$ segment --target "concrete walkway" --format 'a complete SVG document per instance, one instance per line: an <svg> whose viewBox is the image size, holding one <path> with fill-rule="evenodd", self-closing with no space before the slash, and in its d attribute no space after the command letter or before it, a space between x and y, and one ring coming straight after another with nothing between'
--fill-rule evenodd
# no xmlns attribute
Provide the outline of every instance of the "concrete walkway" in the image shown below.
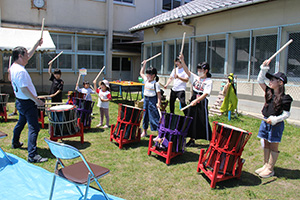
<svg viewBox="0 0 300 200"><path fill-rule="evenodd" d="M238 104L238 113L245 114L249 113L249 114L258 116L262 117L261 111L263 107L264 103L260 102L247 100L243 99L239 99ZM293 103L291 109L291 115L287 120L288 123L296 125L300 127L300 108L298 107L293 107ZM215 102L217 100L217 96L213 96L213 95L209 97L209 106L212 106Z"/></svg>

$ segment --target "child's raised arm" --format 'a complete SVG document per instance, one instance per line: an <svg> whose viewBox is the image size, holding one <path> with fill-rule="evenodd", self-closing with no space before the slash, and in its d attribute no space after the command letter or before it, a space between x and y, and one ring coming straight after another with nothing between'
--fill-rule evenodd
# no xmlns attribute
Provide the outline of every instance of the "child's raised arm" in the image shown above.
<svg viewBox="0 0 300 200"><path fill-rule="evenodd" d="M144 73L147 61L148 60L144 60L142 63L143 66L142 67L140 71L140 75L145 81L146 78L145 73Z"/></svg>
<svg viewBox="0 0 300 200"><path fill-rule="evenodd" d="M263 90L264 91L266 90L267 86L268 85L266 85L264 80L265 80L266 73L267 73L269 69L269 65L271 61L272 60L265 60L260 67L261 70L260 71L258 75L257 80L260 86Z"/></svg>
<svg viewBox="0 0 300 200"><path fill-rule="evenodd" d="M191 75L191 73L186 64L184 60L184 57L182 53L181 55L180 53L179 58L182 64L184 70L188 76L189 78Z"/></svg>
<svg viewBox="0 0 300 200"><path fill-rule="evenodd" d="M52 63L52 61L49 65L48 72L49 75L51 76Z"/></svg>

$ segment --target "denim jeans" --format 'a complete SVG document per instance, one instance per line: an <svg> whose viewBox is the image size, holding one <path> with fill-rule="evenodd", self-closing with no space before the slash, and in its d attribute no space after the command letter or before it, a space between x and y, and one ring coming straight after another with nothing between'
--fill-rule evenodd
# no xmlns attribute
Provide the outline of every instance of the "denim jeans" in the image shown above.
<svg viewBox="0 0 300 200"><path fill-rule="evenodd" d="M38 121L38 111L37 107L33 101L31 100L26 100L16 99L16 107L19 112L19 119L13 131L13 136L12 143L14 144L18 144L19 142L20 136L23 129L26 124L27 122L28 124L28 156L30 157L34 157L37 153L37 149L36 145L38 134L40 129Z"/></svg>
<svg viewBox="0 0 300 200"><path fill-rule="evenodd" d="M144 106L143 125L143 129L148 129L149 123L150 121L150 125L151 131L156 131L158 130L159 122L159 114L156 106L157 102L157 96L151 97L144 96Z"/></svg>

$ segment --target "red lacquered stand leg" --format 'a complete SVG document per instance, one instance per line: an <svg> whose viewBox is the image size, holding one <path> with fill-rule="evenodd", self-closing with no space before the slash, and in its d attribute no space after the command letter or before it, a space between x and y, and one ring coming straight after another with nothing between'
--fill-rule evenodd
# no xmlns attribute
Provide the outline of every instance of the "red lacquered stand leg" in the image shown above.
<svg viewBox="0 0 300 200"><path fill-rule="evenodd" d="M169 144L167 152L166 164L169 165L170 163L170 162L172 151L173 142L169 142Z"/></svg>
<svg viewBox="0 0 300 200"><path fill-rule="evenodd" d="M217 177L220 165L220 161L216 161L214 168L213 175L211 181L211 188L215 188L216 184Z"/></svg>
<svg viewBox="0 0 300 200"><path fill-rule="evenodd" d="M152 155L151 154L151 149L153 145L153 135L150 135L149 143L148 148L148 156Z"/></svg>
<svg viewBox="0 0 300 200"><path fill-rule="evenodd" d="M201 149L200 152L200 154L197 168L197 172L200 172L201 171L200 166L200 165L202 162L203 157L204 155L205 149Z"/></svg>
<svg viewBox="0 0 300 200"><path fill-rule="evenodd" d="M114 125L111 125L110 139L110 142L114 141L113 140L113 133Z"/></svg>
<svg viewBox="0 0 300 200"><path fill-rule="evenodd" d="M124 130L121 130L120 133L119 147L119 149L122 149L123 141L124 134Z"/></svg>

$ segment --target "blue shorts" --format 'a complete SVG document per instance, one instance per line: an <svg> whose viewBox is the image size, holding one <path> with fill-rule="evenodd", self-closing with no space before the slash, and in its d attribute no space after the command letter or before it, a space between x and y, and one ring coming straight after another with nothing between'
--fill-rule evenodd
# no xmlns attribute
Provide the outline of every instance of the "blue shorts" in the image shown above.
<svg viewBox="0 0 300 200"><path fill-rule="evenodd" d="M256 137L266 140L271 143L277 143L281 142L282 134L283 136L284 125L284 121L280 122L273 126L269 124L264 121L262 121L259 129L258 136Z"/></svg>

